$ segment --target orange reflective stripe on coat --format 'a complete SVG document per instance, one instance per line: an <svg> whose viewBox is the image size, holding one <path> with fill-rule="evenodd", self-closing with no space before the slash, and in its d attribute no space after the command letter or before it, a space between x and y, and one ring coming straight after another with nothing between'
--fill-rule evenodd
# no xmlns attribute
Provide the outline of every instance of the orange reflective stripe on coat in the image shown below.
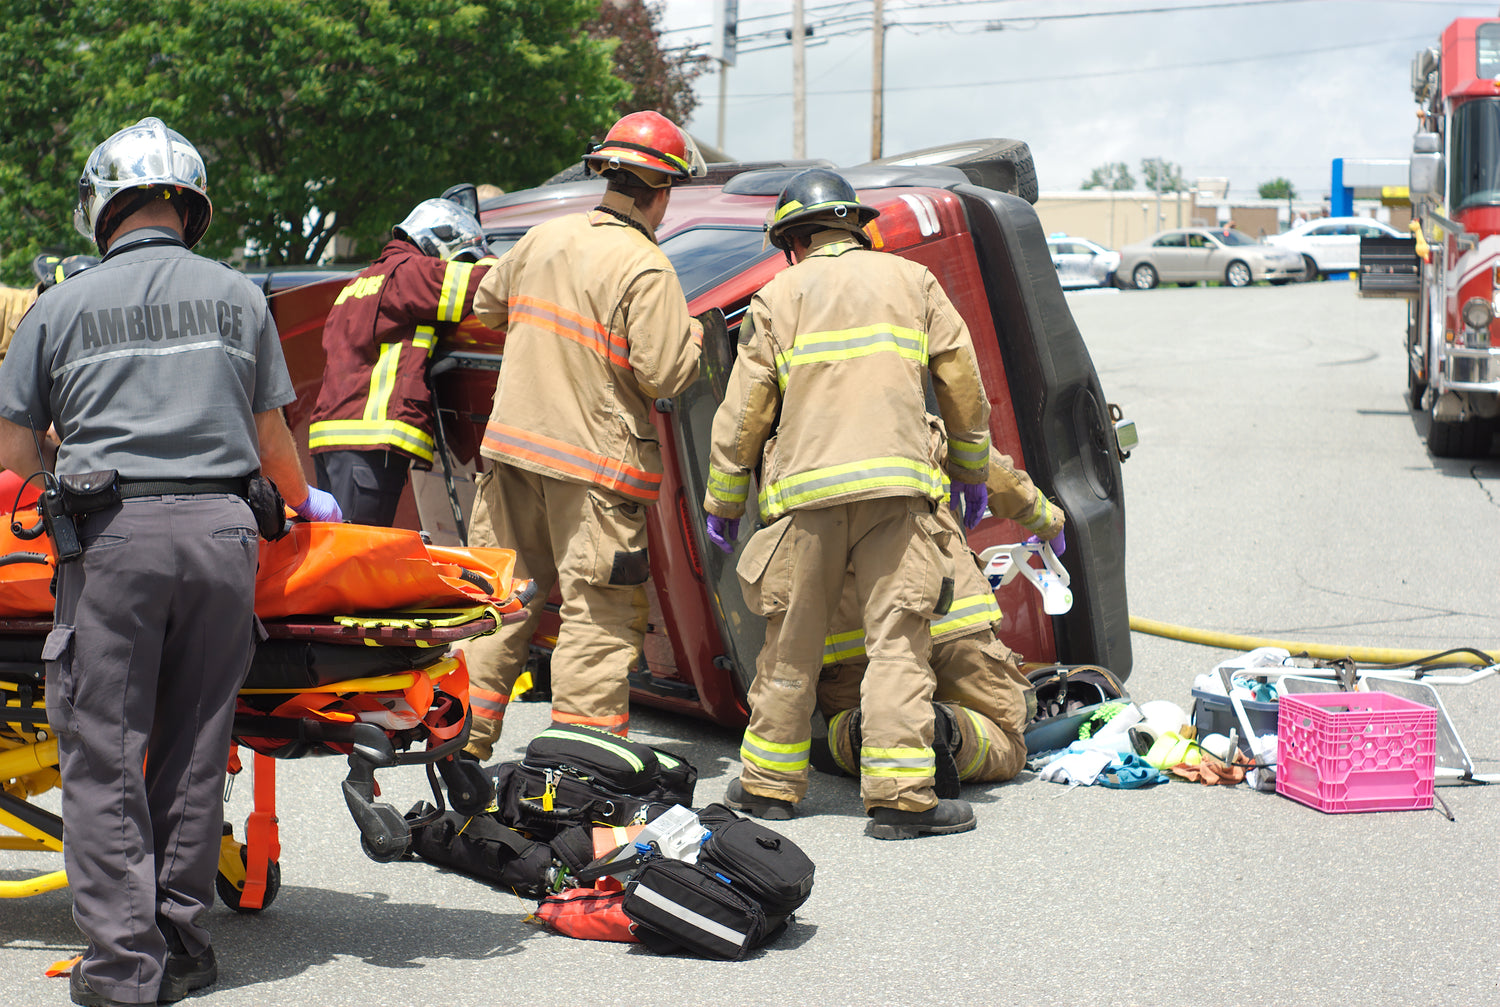
<svg viewBox="0 0 1500 1007"><path fill-rule="evenodd" d="M500 456L510 456L543 466L545 470L579 478L650 504L658 499L662 476L627 465L623 460L607 458L559 440L492 421L487 424L482 446Z"/></svg>
<svg viewBox="0 0 1500 1007"><path fill-rule="evenodd" d="M628 735L629 713L611 716L599 717L591 717L566 713L554 709L552 713L552 719L554 723L574 724L599 728L614 733L623 737Z"/></svg>
<svg viewBox="0 0 1500 1007"><path fill-rule="evenodd" d="M598 353L617 366L629 370L631 366L628 356L629 344L623 336L613 334L596 321L568 310L556 304L532 296L518 295L511 298L508 305L509 325L513 328L523 323L532 325L576 342Z"/></svg>

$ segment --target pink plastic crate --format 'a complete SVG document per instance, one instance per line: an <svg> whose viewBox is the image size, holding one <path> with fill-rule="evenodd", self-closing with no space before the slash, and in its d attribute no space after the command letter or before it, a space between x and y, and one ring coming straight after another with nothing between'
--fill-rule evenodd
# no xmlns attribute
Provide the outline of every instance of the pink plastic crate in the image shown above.
<svg viewBox="0 0 1500 1007"><path fill-rule="evenodd" d="M1434 802L1436 709L1385 692L1331 693L1284 694L1279 699L1276 791L1280 794L1328 813L1429 809Z"/></svg>

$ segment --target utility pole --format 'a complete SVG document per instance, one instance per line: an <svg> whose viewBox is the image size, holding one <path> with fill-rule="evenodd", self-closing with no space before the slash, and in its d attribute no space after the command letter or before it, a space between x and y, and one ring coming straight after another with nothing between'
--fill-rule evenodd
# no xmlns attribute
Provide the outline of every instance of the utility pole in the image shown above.
<svg viewBox="0 0 1500 1007"><path fill-rule="evenodd" d="M1162 226L1161 199L1162 171L1163 160L1159 157L1154 158L1155 168L1153 175L1153 189L1155 193L1156 207L1155 229L1160 230Z"/></svg>
<svg viewBox="0 0 1500 1007"><path fill-rule="evenodd" d="M793 159L805 159L805 57L803 0L793 0L792 26L791 30L793 55Z"/></svg>
<svg viewBox="0 0 1500 1007"><path fill-rule="evenodd" d="M883 139L883 59L885 26L883 18L883 0L873 0L873 16L872 127L871 160L877 160L882 157Z"/></svg>
<svg viewBox="0 0 1500 1007"><path fill-rule="evenodd" d="M725 150L727 81L729 67L735 64L737 56L737 14L738 0L718 0L715 9L713 32L709 55L720 63L720 87L718 99L718 116L716 146L721 152Z"/></svg>
<svg viewBox="0 0 1500 1007"><path fill-rule="evenodd" d="M720 89L718 99L718 106L716 140L716 146L719 151L725 151L725 130L726 108L727 82L729 63L720 63Z"/></svg>

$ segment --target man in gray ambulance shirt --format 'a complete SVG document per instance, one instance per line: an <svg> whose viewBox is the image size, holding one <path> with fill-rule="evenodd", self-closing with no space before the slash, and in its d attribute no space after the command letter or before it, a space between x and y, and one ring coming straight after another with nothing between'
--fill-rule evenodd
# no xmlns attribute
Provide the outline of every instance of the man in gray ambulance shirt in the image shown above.
<svg viewBox="0 0 1500 1007"><path fill-rule="evenodd" d="M102 264L44 292L23 319L0 371L0 465L25 474L39 468L32 433L55 425L58 441L46 444L46 467L64 478L117 470L121 499L75 519L83 557L59 565L53 628L45 644L47 715L58 741L65 834L64 856L77 922L89 945L69 978L72 1000L84 1005L171 1002L215 981L218 967L201 918L212 899L222 822L222 792L235 700L251 660L258 533L246 496L247 479L261 468L303 517L341 521L331 497L307 487L293 441L279 410L295 398L266 299L243 275L191 252L212 217L203 162L190 142L149 117L100 143L85 164L75 222L105 256Z"/></svg>

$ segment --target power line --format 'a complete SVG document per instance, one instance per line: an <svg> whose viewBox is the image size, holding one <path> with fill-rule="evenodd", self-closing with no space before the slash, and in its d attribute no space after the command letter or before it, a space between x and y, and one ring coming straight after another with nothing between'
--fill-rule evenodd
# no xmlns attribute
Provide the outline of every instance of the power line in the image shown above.
<svg viewBox="0 0 1500 1007"><path fill-rule="evenodd" d="M1382 40L1374 40L1288 51L1238 57L1220 57L1209 60L1172 64L1158 64L1150 66L984 81L921 84L904 86L886 86L885 91L916 91L1049 83L1213 67L1315 55L1429 39L1429 32ZM789 96L789 91L745 93L734 96L740 99L763 99ZM863 94L868 92L868 86L808 92L823 95Z"/></svg>

